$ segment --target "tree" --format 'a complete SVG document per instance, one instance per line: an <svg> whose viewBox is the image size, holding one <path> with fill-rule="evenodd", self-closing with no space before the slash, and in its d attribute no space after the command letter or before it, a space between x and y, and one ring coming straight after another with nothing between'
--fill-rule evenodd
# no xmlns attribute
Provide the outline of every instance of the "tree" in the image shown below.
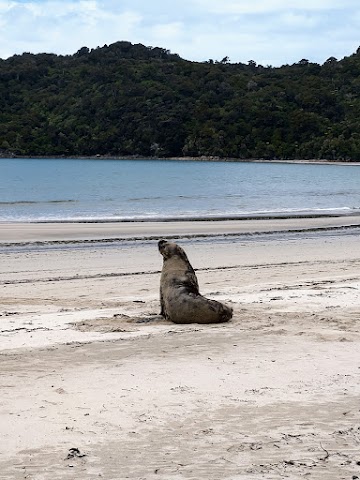
<svg viewBox="0 0 360 480"><path fill-rule="evenodd" d="M166 49L123 41L91 50L83 46L74 55L30 54L16 55L0 62L0 149L8 154L37 155L137 155L152 156L210 155L246 158L322 158L351 160L360 159L360 56L358 52L341 60L331 56L322 66L304 59L293 65L285 65L279 68L259 66L253 59L246 64L231 64L227 56L219 62L189 62Z"/></svg>

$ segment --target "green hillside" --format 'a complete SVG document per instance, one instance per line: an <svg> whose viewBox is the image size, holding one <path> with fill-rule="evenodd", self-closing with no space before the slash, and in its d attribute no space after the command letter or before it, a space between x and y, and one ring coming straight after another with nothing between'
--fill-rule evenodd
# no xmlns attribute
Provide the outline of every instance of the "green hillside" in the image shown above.
<svg viewBox="0 0 360 480"><path fill-rule="evenodd" d="M227 59L199 63L187 61L164 49L133 45L127 41L91 50L84 47L72 56L59 56L52 54L30 54L16 55L6 60L0 60L0 151L17 155L131 155L165 157L174 156L208 156L275 159L321 159L360 161L360 51L339 61L332 57L322 65L302 60L295 64L276 68L258 65L252 61L247 64L230 64Z"/></svg>

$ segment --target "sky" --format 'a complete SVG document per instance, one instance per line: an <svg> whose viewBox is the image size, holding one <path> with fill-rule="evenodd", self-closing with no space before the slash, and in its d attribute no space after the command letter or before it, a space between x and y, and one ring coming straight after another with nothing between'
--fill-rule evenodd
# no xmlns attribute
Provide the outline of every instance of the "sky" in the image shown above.
<svg viewBox="0 0 360 480"><path fill-rule="evenodd" d="M355 52L360 44L360 0L110 0L0 0L0 59L25 52L42 53L73 54L83 46L94 48L122 40L168 49L186 59L194 61L220 60L227 56L232 63L254 61L259 64L276 66L295 63L303 59L322 64L330 57L342 58Z"/></svg>

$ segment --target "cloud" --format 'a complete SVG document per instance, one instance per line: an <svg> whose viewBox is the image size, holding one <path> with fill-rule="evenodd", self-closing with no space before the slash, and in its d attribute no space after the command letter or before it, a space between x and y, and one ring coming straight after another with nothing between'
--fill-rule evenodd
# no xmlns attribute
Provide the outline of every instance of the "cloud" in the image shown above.
<svg viewBox="0 0 360 480"><path fill-rule="evenodd" d="M3 25L0 35L0 56L4 58L15 53L21 53L25 51L38 52L45 52L68 54L73 53L83 46L95 47L131 37L143 18L137 12L127 11L116 13L104 7L98 2L94 0L71 1L67 0L61 2L52 0L40 2L10 2L7 6L0 3L0 21Z"/></svg>
<svg viewBox="0 0 360 480"><path fill-rule="evenodd" d="M171 22L173 23L155 25L152 29L152 34L156 37L167 39L171 37L176 37L180 35L184 32L184 25L180 22Z"/></svg>
<svg viewBox="0 0 360 480"><path fill-rule="evenodd" d="M279 18L279 23L285 27L296 28L304 29L313 28L321 24L321 17L317 15L304 14L300 13L291 12L287 12L281 14Z"/></svg>
<svg viewBox="0 0 360 480"><path fill-rule="evenodd" d="M83 46L94 48L122 40L166 48L189 60L204 61L210 58L219 60L228 55L233 62L246 62L251 59L259 63L277 65L296 62L303 58L321 63L331 56L342 57L355 51L358 45L358 29L360 21L360 6L357 0L289 0L182 0L172 0L171 4L162 0L51 0L0 0L0 57L5 58L15 53L30 52L49 52L61 54L72 54Z"/></svg>
<svg viewBox="0 0 360 480"><path fill-rule="evenodd" d="M240 0L223 0L220 2L217 0L194 0L195 4L206 12L219 15L238 14L254 14L296 10L305 11L325 11L341 9L352 7L358 7L358 2L354 0L300 0Z"/></svg>

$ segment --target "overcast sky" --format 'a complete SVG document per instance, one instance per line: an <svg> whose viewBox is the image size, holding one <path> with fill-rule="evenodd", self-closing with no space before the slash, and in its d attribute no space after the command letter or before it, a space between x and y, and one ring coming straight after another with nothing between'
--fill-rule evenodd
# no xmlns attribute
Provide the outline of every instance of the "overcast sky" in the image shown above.
<svg viewBox="0 0 360 480"><path fill-rule="evenodd" d="M220 60L227 55L232 63L253 60L260 64L277 66L295 63L304 58L321 64L332 55L340 59L355 52L360 44L360 0L134 0L0 0L0 58L6 58L16 53L30 52L35 53L44 52L62 54L72 54L84 46L94 48L121 40L166 48L188 60L203 61L210 59Z"/></svg>

